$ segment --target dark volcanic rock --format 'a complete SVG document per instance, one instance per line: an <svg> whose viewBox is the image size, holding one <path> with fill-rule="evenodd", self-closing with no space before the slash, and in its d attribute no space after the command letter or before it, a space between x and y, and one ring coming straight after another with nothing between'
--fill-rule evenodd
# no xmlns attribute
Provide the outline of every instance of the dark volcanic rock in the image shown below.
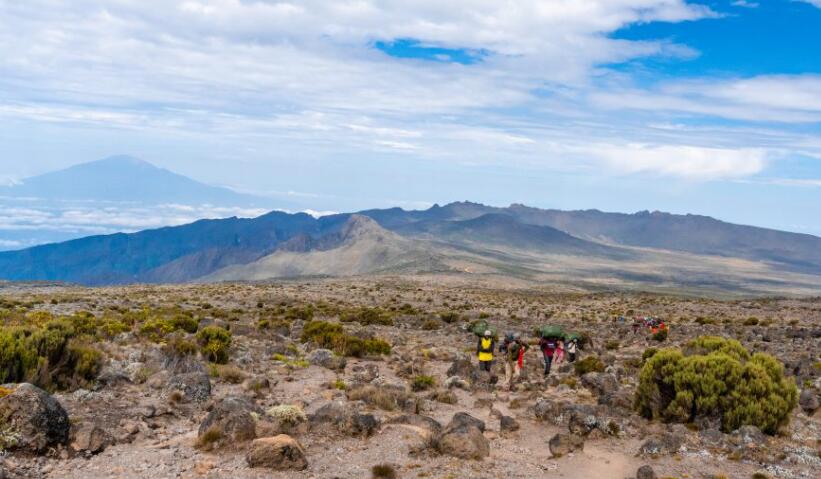
<svg viewBox="0 0 821 479"><path fill-rule="evenodd" d="M198 436L201 437L213 428L220 432L221 440L240 441L246 441L256 438L256 420L252 414L262 415L263 411L250 400L242 397L229 396L216 403L199 427Z"/></svg>
<svg viewBox="0 0 821 479"><path fill-rule="evenodd" d="M250 467L263 467L276 470L303 470L308 467L305 451L301 444L293 438L287 435L282 434L277 436L255 439L252 443L246 455L246 460Z"/></svg>
<svg viewBox="0 0 821 479"><path fill-rule="evenodd" d="M7 445L9 449L21 449L39 453L54 444L64 444L68 441L70 427L68 414L59 402L45 391L31 384L25 383L17 385L7 385L15 391L0 399L0 423L11 433L17 437L14 443Z"/></svg>
<svg viewBox="0 0 821 479"><path fill-rule="evenodd" d="M549 448L553 457L559 457L578 450L579 451L584 449L584 438L574 434L568 434L560 433L552 437L549 442Z"/></svg>

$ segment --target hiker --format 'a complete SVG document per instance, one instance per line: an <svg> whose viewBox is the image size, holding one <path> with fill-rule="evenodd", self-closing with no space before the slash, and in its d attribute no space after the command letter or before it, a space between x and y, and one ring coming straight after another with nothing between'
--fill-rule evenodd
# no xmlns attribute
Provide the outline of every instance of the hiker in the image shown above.
<svg viewBox="0 0 821 479"><path fill-rule="evenodd" d="M558 342L556 338L550 337L542 337L539 344L540 348L543 352L544 364L544 376L547 377L550 373L551 365L555 354L558 347Z"/></svg>
<svg viewBox="0 0 821 479"><path fill-rule="evenodd" d="M499 351L505 355L505 379L504 383L508 385L508 390L513 390L514 384L520 376L523 365L524 354L528 347L520 338L519 334L508 334L505 339L499 347Z"/></svg>
<svg viewBox="0 0 821 479"><path fill-rule="evenodd" d="M477 352L480 368L485 371L490 372L491 366L493 359L493 351L495 347L495 341L490 330L485 330L483 336L479 338L477 346Z"/></svg>
<svg viewBox="0 0 821 479"><path fill-rule="evenodd" d="M557 346L556 350L554 354L553 362L556 364L560 364L564 361L565 353L565 345L563 340L559 339L557 342Z"/></svg>
<svg viewBox="0 0 821 479"><path fill-rule="evenodd" d="M578 339L573 336L567 343L565 348L567 353L568 360L570 363L575 362L577 356L578 346Z"/></svg>

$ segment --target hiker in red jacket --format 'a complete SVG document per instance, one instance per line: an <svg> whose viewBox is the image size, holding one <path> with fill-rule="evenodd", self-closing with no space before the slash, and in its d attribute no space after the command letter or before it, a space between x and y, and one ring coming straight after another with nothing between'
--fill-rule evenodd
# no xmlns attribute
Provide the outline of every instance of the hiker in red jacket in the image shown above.
<svg viewBox="0 0 821 479"><path fill-rule="evenodd" d="M558 341L556 338L552 338L542 337L539 344L540 348L543 352L544 364L544 376L547 377L550 373L551 365L555 354L558 348Z"/></svg>

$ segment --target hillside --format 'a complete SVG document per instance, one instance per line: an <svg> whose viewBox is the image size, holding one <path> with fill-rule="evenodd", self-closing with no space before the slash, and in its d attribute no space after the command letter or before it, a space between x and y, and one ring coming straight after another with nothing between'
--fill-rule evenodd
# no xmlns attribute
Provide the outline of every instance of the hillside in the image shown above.
<svg viewBox="0 0 821 479"><path fill-rule="evenodd" d="M309 215L274 212L251 219L235 218L208 220L128 234L101 235L0 254L0 278L11 280L57 280L89 285L261 279L306 276L345 276L378 273L452 274L540 283L564 283L586 288L674 289L684 287L699 293L725 292L749 294L798 292L812 294L821 291L821 238L732 224L700 216L657 213L616 214L593 211L558 212L515 205L504 209L472 203L454 203L419 211L408 211L397 208L315 218Z"/></svg>
<svg viewBox="0 0 821 479"><path fill-rule="evenodd" d="M359 215L351 215L339 232L330 234L314 242L322 247L313 246L303 251L295 251L287 245L271 254L249 264L230 266L202 278L204 281L260 280L309 276L326 276L341 277L385 272L398 273L415 273L445 270L433 248L421 242L405 238L383 228L370 218Z"/></svg>

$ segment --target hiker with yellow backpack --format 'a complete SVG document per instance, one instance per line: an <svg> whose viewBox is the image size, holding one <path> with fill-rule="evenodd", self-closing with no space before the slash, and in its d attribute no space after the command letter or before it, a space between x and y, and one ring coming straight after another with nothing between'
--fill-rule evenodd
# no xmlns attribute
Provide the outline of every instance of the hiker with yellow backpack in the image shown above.
<svg viewBox="0 0 821 479"><path fill-rule="evenodd" d="M484 334L479 339L477 345L477 352L480 368L485 371L490 372L491 366L493 359L493 352L495 348L495 340L490 329L484 331Z"/></svg>

